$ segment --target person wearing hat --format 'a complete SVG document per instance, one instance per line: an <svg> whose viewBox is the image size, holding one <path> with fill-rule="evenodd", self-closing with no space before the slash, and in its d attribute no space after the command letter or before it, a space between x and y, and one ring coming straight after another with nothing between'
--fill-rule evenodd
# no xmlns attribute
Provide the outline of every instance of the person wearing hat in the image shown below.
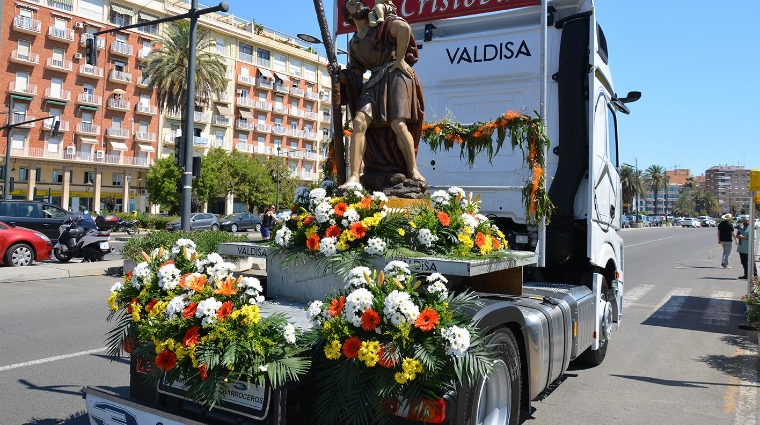
<svg viewBox="0 0 760 425"><path fill-rule="evenodd" d="M749 260L748 256L749 250L749 236L750 230L748 217L744 217L742 220L742 226L739 227L736 232L736 237L738 241L738 246L737 251L740 257L744 272L744 274L738 278L740 279L747 279L748 275L748 266ZM757 276L757 271L753 260L752 262L755 276Z"/></svg>
<svg viewBox="0 0 760 425"><path fill-rule="evenodd" d="M729 259L734 240L734 227L731 223L732 218L732 214L725 214L720 218L722 219L721 223L717 226L718 236L718 243L722 246L723 250L721 265L724 269L731 268L729 265Z"/></svg>

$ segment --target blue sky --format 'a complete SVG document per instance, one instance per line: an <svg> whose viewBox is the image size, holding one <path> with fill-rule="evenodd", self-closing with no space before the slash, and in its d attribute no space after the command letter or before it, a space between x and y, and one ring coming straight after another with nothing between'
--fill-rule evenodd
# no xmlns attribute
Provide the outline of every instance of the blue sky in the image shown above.
<svg viewBox="0 0 760 425"><path fill-rule="evenodd" d="M760 120L760 49L756 43L760 39L752 23L756 19L747 2L732 0L719 3L705 0L601 0L596 2L597 18L606 35L615 87L620 97L632 90L642 91L642 99L630 105L631 115L619 118L621 161L643 168L656 164L667 168L690 168L693 175L699 175L712 165L739 165L749 168L760 168L760 137L753 125ZM312 0L227 0L231 13L289 34L305 33L320 36ZM332 0L323 0L329 23L332 27ZM345 36L339 36L338 47L345 47ZM216 4L207 0L203 4Z"/></svg>

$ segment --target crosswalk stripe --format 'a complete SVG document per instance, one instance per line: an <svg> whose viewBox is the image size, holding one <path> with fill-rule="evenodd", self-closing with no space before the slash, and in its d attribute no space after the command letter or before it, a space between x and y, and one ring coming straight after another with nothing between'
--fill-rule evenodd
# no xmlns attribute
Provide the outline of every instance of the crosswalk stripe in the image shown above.
<svg viewBox="0 0 760 425"><path fill-rule="evenodd" d="M675 288L666 295L655 308L655 310L651 317L657 319L672 319L681 308L685 301L685 297L689 295L692 290L689 288Z"/></svg>
<svg viewBox="0 0 760 425"><path fill-rule="evenodd" d="M624 303L631 303L635 302L639 300L650 291L655 287L652 285L640 285L624 293Z"/></svg>
<svg viewBox="0 0 760 425"><path fill-rule="evenodd" d="M733 293L726 291L715 291L712 295L709 301L705 312L702 318L702 323L706 324L727 326L729 324L729 320Z"/></svg>

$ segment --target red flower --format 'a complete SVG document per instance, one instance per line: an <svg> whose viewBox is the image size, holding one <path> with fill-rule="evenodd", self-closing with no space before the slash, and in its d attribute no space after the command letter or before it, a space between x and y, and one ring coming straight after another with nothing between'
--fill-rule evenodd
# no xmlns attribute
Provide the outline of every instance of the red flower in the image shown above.
<svg viewBox="0 0 760 425"><path fill-rule="evenodd" d="M501 245L499 241L498 241L496 237L492 238L492 245L494 249L500 249Z"/></svg>
<svg viewBox="0 0 760 425"><path fill-rule="evenodd" d="M127 308L127 312L130 313L132 313L133 309L133 305L138 304L140 303L136 297L133 297L130 302L130 304Z"/></svg>
<svg viewBox="0 0 760 425"><path fill-rule="evenodd" d="M361 324L362 328L366 331L373 331L380 323L380 317L378 313L373 309L366 309L362 315Z"/></svg>
<svg viewBox="0 0 760 425"><path fill-rule="evenodd" d="M126 278L126 280L129 281L131 281L133 275L133 271L131 270L127 273Z"/></svg>
<svg viewBox="0 0 760 425"><path fill-rule="evenodd" d="M334 211L337 217L343 217L348 207L348 205L344 202L340 202L334 206Z"/></svg>
<svg viewBox="0 0 760 425"><path fill-rule="evenodd" d="M182 342L183 347L187 348L197 344L198 339L200 335L198 326L195 326L188 329L183 337Z"/></svg>
<svg viewBox="0 0 760 425"><path fill-rule="evenodd" d="M365 237L366 235L366 228L361 222L352 223L349 229L352 235L357 239L361 239Z"/></svg>
<svg viewBox="0 0 760 425"><path fill-rule="evenodd" d="M165 371L169 371L174 368L177 362L177 358L174 352L166 350L160 353L156 358L155 363L158 368Z"/></svg>
<svg viewBox="0 0 760 425"><path fill-rule="evenodd" d="M361 347L361 341L358 337L354 336L349 338L345 341L343 345L342 350L345 356L350 359L358 356L359 350Z"/></svg>
<svg viewBox="0 0 760 425"><path fill-rule="evenodd" d="M485 244L486 240L485 236L482 232L478 232L476 235L475 242L476 246L479 248L483 246Z"/></svg>
<svg viewBox="0 0 760 425"><path fill-rule="evenodd" d="M395 358L394 351L392 346L382 346L378 353L378 362L381 366L386 368L390 368L394 367L396 362L394 356Z"/></svg>
<svg viewBox="0 0 760 425"><path fill-rule="evenodd" d="M207 369L205 364L201 364L198 369L199 369L199 372L201 380L206 380L208 377Z"/></svg>
<svg viewBox="0 0 760 425"><path fill-rule="evenodd" d="M441 211L437 213L437 217L439 221L442 226L447 227L450 225L450 218L447 213Z"/></svg>
<svg viewBox="0 0 760 425"><path fill-rule="evenodd" d="M152 300L146 305L145 309L147 312L151 312L157 302L158 301L154 299L150 299Z"/></svg>
<svg viewBox="0 0 760 425"><path fill-rule="evenodd" d="M414 323L414 327L420 329L424 332L430 331L434 329L439 322L439 317L436 311L432 309L428 308L422 311Z"/></svg>
<svg viewBox="0 0 760 425"><path fill-rule="evenodd" d="M328 237L340 237L341 233L341 229L336 225L331 225L326 231L325 236Z"/></svg>
<svg viewBox="0 0 760 425"><path fill-rule="evenodd" d="M303 220L303 225L305 226L309 226L314 223L315 218L313 217L315 216L305 216Z"/></svg>
<svg viewBox="0 0 760 425"><path fill-rule="evenodd" d="M313 234L307 238L306 243L307 248L312 251L319 251L320 247L320 239L318 235L317 234Z"/></svg>
<svg viewBox="0 0 760 425"><path fill-rule="evenodd" d="M159 266L159 269L167 265L174 264L174 260L169 260L165 262Z"/></svg>
<svg viewBox="0 0 760 425"><path fill-rule="evenodd" d="M186 319L190 319L195 316L195 315L197 308L197 303L193 302L183 309L183 317Z"/></svg>
<svg viewBox="0 0 760 425"><path fill-rule="evenodd" d="M333 299L327 313L332 317L337 317L342 311L345 306L345 297L341 295L338 299Z"/></svg>
<svg viewBox="0 0 760 425"><path fill-rule="evenodd" d="M221 307L217 310L217 317L222 321L223 321L232 313L233 309L233 303L230 301L228 301L223 303Z"/></svg>

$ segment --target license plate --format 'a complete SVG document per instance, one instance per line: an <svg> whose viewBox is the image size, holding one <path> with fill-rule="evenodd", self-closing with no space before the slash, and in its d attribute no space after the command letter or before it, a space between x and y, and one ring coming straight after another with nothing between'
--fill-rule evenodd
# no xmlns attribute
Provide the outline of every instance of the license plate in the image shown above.
<svg viewBox="0 0 760 425"><path fill-rule="evenodd" d="M109 243L107 242L100 242L99 245L101 250L105 250L109 249Z"/></svg>

